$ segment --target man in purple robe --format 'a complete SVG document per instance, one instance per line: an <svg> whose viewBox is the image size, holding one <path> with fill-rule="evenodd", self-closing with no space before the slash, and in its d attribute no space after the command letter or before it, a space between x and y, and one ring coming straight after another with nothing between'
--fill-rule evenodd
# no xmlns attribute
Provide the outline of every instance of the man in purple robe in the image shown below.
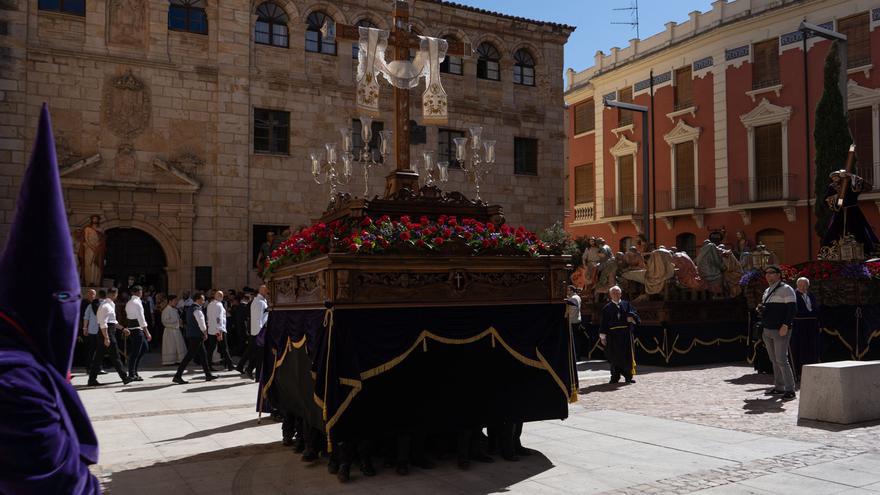
<svg viewBox="0 0 880 495"><path fill-rule="evenodd" d="M97 479L89 473L88 465L96 463L98 456L97 440L86 412L76 392L68 380L79 318L80 287L62 193L48 109L44 104L30 164L23 179L14 218L5 246L0 256L0 402L0 494L98 494L101 490Z"/></svg>

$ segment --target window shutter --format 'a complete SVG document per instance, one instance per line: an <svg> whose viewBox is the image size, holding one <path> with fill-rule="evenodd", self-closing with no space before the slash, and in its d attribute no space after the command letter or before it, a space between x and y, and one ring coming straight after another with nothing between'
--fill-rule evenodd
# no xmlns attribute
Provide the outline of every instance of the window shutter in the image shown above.
<svg viewBox="0 0 880 495"><path fill-rule="evenodd" d="M692 70L690 66L675 70L675 109L687 108L693 104L692 89Z"/></svg>
<svg viewBox="0 0 880 495"><path fill-rule="evenodd" d="M869 182L873 183L873 146L872 111L871 107L864 107L849 111L849 123L850 129L856 148L856 162L854 172L865 179Z"/></svg>
<svg viewBox="0 0 880 495"><path fill-rule="evenodd" d="M782 174L782 142L781 123L756 127L754 131L755 147L755 179L757 200L766 200L781 199L783 191L782 183L783 179Z"/></svg>
<svg viewBox="0 0 880 495"><path fill-rule="evenodd" d="M595 198L595 185L594 164L590 163L585 165L579 166L575 168L575 204L579 204L593 202Z"/></svg>
<svg viewBox="0 0 880 495"><path fill-rule="evenodd" d="M631 85L618 91L618 99L620 102L631 103L633 102L633 94ZM629 110L619 109L619 127L633 123L633 118L632 111Z"/></svg>
<svg viewBox="0 0 880 495"><path fill-rule="evenodd" d="M862 13L850 17L838 20L838 31L847 36L847 56L848 67L858 67L869 64L871 60L870 45L869 20L868 13Z"/></svg>
<svg viewBox="0 0 880 495"><path fill-rule="evenodd" d="M695 206L694 189L694 142L678 143L675 147L676 187L676 208L691 208Z"/></svg>
<svg viewBox="0 0 880 495"><path fill-rule="evenodd" d="M626 155L619 158L619 172L620 176L619 181L620 209L620 214L628 214L635 212L634 203L634 180L635 180L633 167L634 161L633 155Z"/></svg>
<svg viewBox="0 0 880 495"><path fill-rule="evenodd" d="M575 134L579 134L590 131L595 130L595 105L594 100L589 100L585 102L578 104L574 107L575 125Z"/></svg>
<svg viewBox="0 0 880 495"><path fill-rule="evenodd" d="M778 48L778 38L773 39L758 43L753 45L753 89L771 86L779 83Z"/></svg>

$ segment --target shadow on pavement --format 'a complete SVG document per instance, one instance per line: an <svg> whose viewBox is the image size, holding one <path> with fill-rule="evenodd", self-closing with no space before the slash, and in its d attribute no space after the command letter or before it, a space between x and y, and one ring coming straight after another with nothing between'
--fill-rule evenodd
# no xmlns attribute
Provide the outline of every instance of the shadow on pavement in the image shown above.
<svg viewBox="0 0 880 495"><path fill-rule="evenodd" d="M272 423L258 423L257 417L236 423L214 428L207 429L194 432L178 437L160 440L150 443L157 444L162 444L176 441L189 440L206 437L211 435L239 431L254 427L265 426Z"/></svg>
<svg viewBox="0 0 880 495"><path fill-rule="evenodd" d="M760 374L756 372L742 375L741 377L725 380L725 382L737 385L755 384L768 385L773 383L773 374Z"/></svg>
<svg viewBox="0 0 880 495"><path fill-rule="evenodd" d="M243 385L247 385L254 382L250 381L239 381L235 382L193 388L184 389L184 393L192 393L205 392L209 391L216 390L226 389Z"/></svg>
<svg viewBox="0 0 880 495"><path fill-rule="evenodd" d="M179 493L192 493L184 474L198 473L204 493L260 494L280 494L385 493L389 495L418 493L471 495L505 492L507 488L553 468L553 463L538 451L516 463L506 462L497 457L493 464L473 464L469 471L458 470L452 460L438 462L434 469L428 470L413 468L407 476L399 476L391 469L382 467L381 459L373 459L379 474L368 479L361 474L356 465L352 465L352 480L346 484L339 483L335 477L327 473L325 457L314 463L302 463L299 455L277 442L269 444L240 446L194 455L135 469L114 472L102 480L103 492L117 494L142 493L171 495ZM208 435L257 425L251 420L166 441L197 438L192 435Z"/></svg>
<svg viewBox="0 0 880 495"><path fill-rule="evenodd" d="M605 383L593 385L579 389L578 394L587 394L595 392L610 392L628 385L625 384L621 382L622 383Z"/></svg>
<svg viewBox="0 0 880 495"><path fill-rule="evenodd" d="M769 398L746 399L745 398L743 408L746 414L783 413L785 410L783 406L787 403L781 400L777 397L767 397Z"/></svg>
<svg viewBox="0 0 880 495"><path fill-rule="evenodd" d="M141 386L129 386L124 388L119 391L121 392L136 392L153 391L158 390L169 387L175 385L172 383L168 383L166 384L157 385Z"/></svg>

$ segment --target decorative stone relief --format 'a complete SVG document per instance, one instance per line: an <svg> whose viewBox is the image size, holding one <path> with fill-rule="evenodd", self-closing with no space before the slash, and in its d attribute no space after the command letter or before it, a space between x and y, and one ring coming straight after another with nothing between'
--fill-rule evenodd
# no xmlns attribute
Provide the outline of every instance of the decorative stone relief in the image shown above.
<svg viewBox="0 0 880 495"><path fill-rule="evenodd" d="M105 83L103 102L104 117L112 132L125 141L129 141L149 127L151 111L151 98L149 92L142 81L135 77L129 68L124 74Z"/></svg>
<svg viewBox="0 0 880 495"><path fill-rule="evenodd" d="M142 0L109 0L108 5L109 42L113 44L125 45L138 48L143 48L145 43L146 21L146 2Z"/></svg>

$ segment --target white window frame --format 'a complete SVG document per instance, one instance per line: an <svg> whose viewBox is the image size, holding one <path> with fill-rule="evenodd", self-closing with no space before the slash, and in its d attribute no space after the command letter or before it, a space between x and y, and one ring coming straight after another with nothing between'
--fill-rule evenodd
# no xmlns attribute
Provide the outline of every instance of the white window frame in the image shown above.
<svg viewBox="0 0 880 495"><path fill-rule="evenodd" d="M749 202L754 202L757 196L756 191L755 135L754 131L755 127L776 124L781 124L782 176L783 199L789 199L789 182L788 177L789 173L788 152L788 125L792 111L791 107L782 107L772 104L765 97L753 110L740 116L740 120L747 130L749 197Z"/></svg>
<svg viewBox="0 0 880 495"><path fill-rule="evenodd" d="M674 128L668 133L664 135L664 139L670 147L671 165L671 206L672 210L677 210L677 201L676 196L677 190L676 181L677 177L676 162L676 153L675 149L677 144L692 142L694 149L694 158L693 162L694 174L694 206L700 205L699 188L700 181L699 172L699 138L702 131L700 127L691 127L680 118Z"/></svg>
<svg viewBox="0 0 880 495"><path fill-rule="evenodd" d="M620 189L620 158L624 156L633 155L633 193L634 209L638 203L637 184L638 186L637 163L637 156L639 143L631 141L624 136L621 136L618 142L609 151L615 160L615 216L620 216L621 197L622 193Z"/></svg>
<svg viewBox="0 0 880 495"><path fill-rule="evenodd" d="M875 183L880 177L880 143L880 123L878 123L878 117L880 117L880 89L874 89L861 86L855 81L850 78L847 88L847 101L848 111L871 106L872 112L872 142L874 143L873 156L872 155L874 177Z"/></svg>

